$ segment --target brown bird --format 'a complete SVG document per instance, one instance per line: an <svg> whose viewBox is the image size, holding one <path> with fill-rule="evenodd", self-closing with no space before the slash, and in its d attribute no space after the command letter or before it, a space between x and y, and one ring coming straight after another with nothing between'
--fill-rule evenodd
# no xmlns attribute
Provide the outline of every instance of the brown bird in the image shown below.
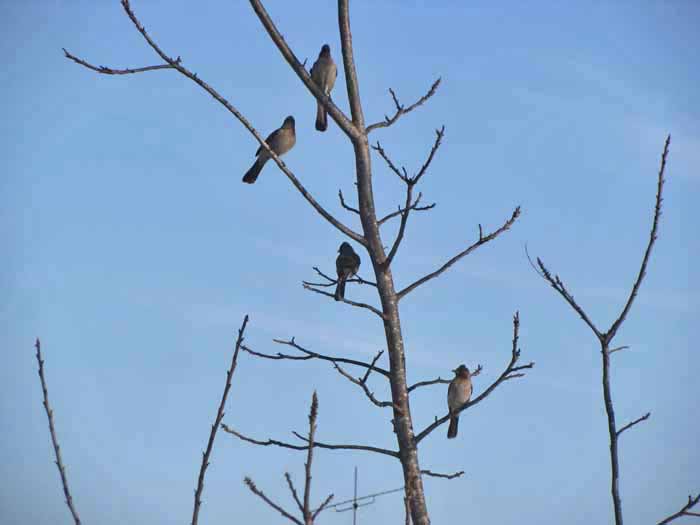
<svg viewBox="0 0 700 525"><path fill-rule="evenodd" d="M361 262L360 257L354 251L351 245L344 241L340 246L338 252L339 254L336 260L336 267L338 279L335 295L335 300L339 301L344 298L346 280L358 273Z"/></svg>
<svg viewBox="0 0 700 525"><path fill-rule="evenodd" d="M312 79L316 84L326 95L330 96L330 93L334 86L337 76L337 68L330 54L330 48L328 44L323 44L318 58L313 65L310 72ZM326 131L327 127L327 114L326 110L320 102L317 102L317 113L315 126L318 131Z"/></svg>
<svg viewBox="0 0 700 525"><path fill-rule="evenodd" d="M454 369L455 377L449 384L447 398L450 420L447 437L451 439L456 437L458 432L459 410L465 403L469 401L472 394L472 384L470 370L462 363L458 368Z"/></svg>
<svg viewBox="0 0 700 525"><path fill-rule="evenodd" d="M281 127L270 134L265 141L276 155L281 156L293 148L296 142L295 127L295 120L291 115L285 118ZM242 180L246 183L253 184L256 180L265 164L271 157L267 150L261 145L256 152L257 159L250 169L247 171Z"/></svg>

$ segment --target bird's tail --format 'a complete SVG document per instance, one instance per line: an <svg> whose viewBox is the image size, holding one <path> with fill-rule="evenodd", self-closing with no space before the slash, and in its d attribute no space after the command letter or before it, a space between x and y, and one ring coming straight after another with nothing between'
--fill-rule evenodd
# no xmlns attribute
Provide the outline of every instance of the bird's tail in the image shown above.
<svg viewBox="0 0 700 525"><path fill-rule="evenodd" d="M345 298L344 297L346 281L347 277L343 276L339 277L335 293L335 300L338 301Z"/></svg>
<svg viewBox="0 0 700 525"><path fill-rule="evenodd" d="M263 159L262 156L259 156L256 161L246 173L243 177L242 181L245 183L252 184L256 181L267 159Z"/></svg>
<svg viewBox="0 0 700 525"><path fill-rule="evenodd" d="M321 131L321 132L326 131L327 127L327 113L325 109L321 103L317 103L317 113L315 126L316 130Z"/></svg>
<svg viewBox="0 0 700 525"><path fill-rule="evenodd" d="M448 430L447 435L447 439L451 439L456 437L458 432L458 424L459 418L456 416L451 416Z"/></svg>

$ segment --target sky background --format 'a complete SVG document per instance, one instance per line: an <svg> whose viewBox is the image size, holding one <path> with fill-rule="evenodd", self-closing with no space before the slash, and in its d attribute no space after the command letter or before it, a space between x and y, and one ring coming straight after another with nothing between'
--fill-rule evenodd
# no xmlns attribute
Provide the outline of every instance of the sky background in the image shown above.
<svg viewBox="0 0 700 525"><path fill-rule="evenodd" d="M444 80L434 99L387 130L373 133L398 164L415 173L432 145L435 127L446 125L444 144L418 189L436 209L412 216L393 270L399 288L430 272L478 237L478 224L495 229L521 204L523 215L513 229L401 301L409 381L446 377L458 363L485 367L475 382L476 395L495 379L509 360L512 314L520 310L522 359L537 363L525 378L508 382L461 417L459 438L447 442L443 426L420 444L421 467L443 472L465 470L459 480L424 479L432 523L610 523L608 437L601 390L599 349L589 329L529 266L523 245L557 272L600 328L607 328L624 304L648 239L660 156L666 133L673 134L659 237L641 292L615 343L632 347L613 356L613 396L619 425L652 411L651 419L621 437L621 494L629 523L655 523L700 490L697 348L700 307L698 203L700 183L699 2L563 2L353 1L351 17L362 100L368 123L393 110L389 87L407 104L422 95L438 75ZM331 272L342 236L314 212L274 165L267 165L255 186L240 184L258 146L246 130L194 83L168 70L121 77L100 76L63 58L62 47L98 65L136 67L160 63L116 2L3 0L1 41L3 117L0 121L0 231L3 253L0 274L0 418L0 523L69 523L50 444L33 351L34 337L42 337L51 401L73 496L84 523L189 523L198 467L222 389L236 331L246 313L251 316L246 342L257 351L277 352L271 338L292 338L318 352L369 360L385 344L382 326L372 314L302 290L301 280L314 278L313 265ZM269 39L246 1L177 2L134 0L132 6L153 38L231 101L266 136L290 113L297 120L297 144L284 161L327 209L360 232L358 219L339 208L337 190L355 204L352 147L332 121L325 135L314 131L315 103ZM327 363L274 362L241 355L224 422L254 437L294 440L291 430L305 431L311 393L319 393L318 440L396 447L388 410L377 408ZM293 510L283 473L302 483L304 454L250 445L220 433L207 477L199 523L280 523L281 517L245 489L242 478L249 474L268 495ZM402 486L400 463L383 456L322 450L315 452L313 501L333 491L338 501L352 496L352 467L359 466L361 494ZM297 56L312 63L324 42L340 57L335 3L267 1L267 9ZM402 183L373 155L373 178L378 211L390 212L404 199ZM417 390L411 400L416 431L446 412L444 385ZM393 494L360 511L359 523L403 523L402 495ZM372 289L349 285L347 297L377 304ZM349 111L341 68L333 98L341 109ZM350 514L322 513L318 523L348 524ZM382 377L371 377L371 387L382 400L390 395ZM363 260L361 276L373 278L367 254L356 247ZM383 228L385 244L392 242L396 224Z"/></svg>

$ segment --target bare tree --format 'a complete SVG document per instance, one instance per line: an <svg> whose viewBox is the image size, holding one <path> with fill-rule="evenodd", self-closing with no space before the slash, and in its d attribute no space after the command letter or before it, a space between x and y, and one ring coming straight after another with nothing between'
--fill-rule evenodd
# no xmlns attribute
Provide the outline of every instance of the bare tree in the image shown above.
<svg viewBox="0 0 700 525"><path fill-rule="evenodd" d="M290 491L302 515L302 520L298 519L274 502L261 491L250 477L245 477L244 482L252 492L289 520L298 525L313 525L318 515L332 500L334 494L330 494L315 510L310 503L310 496L311 490L313 451L315 441L316 423L318 412L318 400L316 392L314 390L309 415L309 431L306 439L309 445L307 448L307 459L305 465L305 480L303 497L303 501L300 499L289 473L285 471L285 477Z"/></svg>
<svg viewBox="0 0 700 525"><path fill-rule="evenodd" d="M501 226L488 233L479 225L478 238L438 268L397 291L391 268L405 234L411 211L427 211L435 205L420 206L421 193L414 199L415 188L427 171L444 137L444 128L437 130L435 142L425 162L413 177L404 169L399 169L378 142L373 147L405 185L406 193L403 207L382 217L377 216L373 193L371 151L369 133L393 125L402 117L422 105L436 93L440 79L434 82L426 94L413 104L406 106L401 103L394 91L390 90L395 109L394 114L368 126L365 121L350 27L349 0L338 0L338 21L346 86L350 108L349 117L314 83L304 66L290 48L260 0L249 0L253 10L281 54L301 81L345 134L353 146L358 207L349 206L339 191L340 204L346 210L359 216L363 233L355 232L320 204L266 143L252 124L223 96L184 64L180 57L174 58L160 47L137 18L128 0L121 0L124 11L162 63L147 67L120 69L94 65L64 50L67 58L100 74L115 75L132 74L171 68L196 83L239 120L255 138L310 205L336 229L365 248L370 258L375 277L372 283L359 279L355 282L376 286L379 302L377 306L344 299L343 303L373 312L380 318L384 328L389 366L380 373L376 363L349 363L366 369L364 377L356 379L340 367L339 363L348 363L349 358L332 358L297 347L293 341L286 342L304 354L295 358L329 360L342 375L362 388L367 397L377 406L391 408L398 450L389 450L367 445L333 445L309 440L297 434L306 444L293 445L271 440L260 442L233 431L238 436L258 444L276 444L304 451L314 447L365 450L389 455L398 459L402 467L406 495L414 525L426 525L430 522L423 489L418 451L418 443L449 418L446 414L417 434L414 430L409 400L409 393L419 387L444 383L442 379L420 382L410 388L406 380L406 359L398 302L415 289L440 275L465 256L509 230L521 214L518 206ZM480 401L505 380L522 376L523 370L534 365L516 365L521 351L517 350L518 318L516 313L511 360L499 378L478 397L465 405L462 410ZM375 369L390 382L391 401L378 401L366 385L369 374ZM387 254L379 227L394 218L400 218L399 230ZM322 288L336 281L322 274L329 282L317 284L305 283L305 289L330 297L334 296Z"/></svg>
<svg viewBox="0 0 700 525"><path fill-rule="evenodd" d="M658 173L656 197L652 224L647 245L638 274L621 312L606 331L600 330L585 311L579 304L558 275L551 273L540 258L538 257L536 270L569 305L588 326L597 338L601 349L603 398L607 417L609 435L611 474L611 493L616 525L623 525L623 516L619 485L619 439L623 432L648 419L652 413L647 413L618 428L612 399L610 373L611 364L610 355L629 348L627 346L611 347L612 342L622 324L626 319L646 274L647 266L656 240L663 199L664 174L670 143L670 134L665 142ZM694 499L689 495L688 503L678 512L659 523L664 524L682 516L699 515L688 511L700 501L700 495Z"/></svg>

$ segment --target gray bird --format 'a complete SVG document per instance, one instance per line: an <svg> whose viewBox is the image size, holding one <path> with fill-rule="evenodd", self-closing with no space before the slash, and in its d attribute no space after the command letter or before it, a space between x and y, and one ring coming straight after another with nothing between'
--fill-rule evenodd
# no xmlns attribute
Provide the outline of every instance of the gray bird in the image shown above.
<svg viewBox="0 0 700 525"><path fill-rule="evenodd" d="M276 155L280 156L292 149L296 142L295 127L295 120L291 115L285 118L281 127L270 134L265 141ZM253 184L256 180L266 162L271 158L267 150L261 146L256 151L257 160L247 172L242 179L244 183Z"/></svg>
<svg viewBox="0 0 700 525"><path fill-rule="evenodd" d="M447 436L450 439L456 437L458 432L459 408L471 399L472 391L472 383L470 371L463 363L458 368L454 369L455 377L449 384L447 398L450 420Z"/></svg>
<svg viewBox="0 0 700 525"><path fill-rule="evenodd" d="M336 267L338 279L335 295L335 300L339 301L344 298L346 280L358 273L361 262L360 257L354 251L351 245L344 241L340 246L338 252L339 254L336 260Z"/></svg>
<svg viewBox="0 0 700 525"><path fill-rule="evenodd" d="M337 76L337 68L330 54L330 48L328 44L323 44L318 58L313 65L310 72L312 79L316 84L326 95L330 96L330 93L334 86ZM320 102L317 102L317 113L315 126L318 131L326 131L327 127L327 114L326 110Z"/></svg>

